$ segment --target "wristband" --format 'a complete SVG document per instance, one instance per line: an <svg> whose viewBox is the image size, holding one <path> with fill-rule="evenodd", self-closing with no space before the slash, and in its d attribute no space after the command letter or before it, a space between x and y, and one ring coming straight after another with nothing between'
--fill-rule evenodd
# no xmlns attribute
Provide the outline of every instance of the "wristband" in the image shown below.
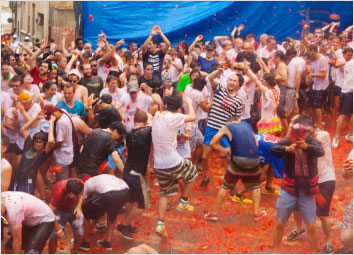
<svg viewBox="0 0 354 255"><path fill-rule="evenodd" d="M89 111L91 109L92 111L93 107L92 106L88 106Z"/></svg>
<svg viewBox="0 0 354 255"><path fill-rule="evenodd" d="M62 231L63 233L63 229L61 228L60 230L56 232L57 235L61 233Z"/></svg>

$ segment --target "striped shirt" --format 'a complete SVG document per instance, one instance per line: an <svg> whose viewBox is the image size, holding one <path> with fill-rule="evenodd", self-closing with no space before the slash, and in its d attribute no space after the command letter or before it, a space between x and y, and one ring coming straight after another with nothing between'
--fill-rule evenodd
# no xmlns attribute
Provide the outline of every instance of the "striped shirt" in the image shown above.
<svg viewBox="0 0 354 255"><path fill-rule="evenodd" d="M210 112L207 126L214 129L218 130L225 125L228 119L233 116L241 116L242 110L242 100L237 96L230 97L226 90L219 84L218 85L215 91L214 89L214 94L213 103Z"/></svg>

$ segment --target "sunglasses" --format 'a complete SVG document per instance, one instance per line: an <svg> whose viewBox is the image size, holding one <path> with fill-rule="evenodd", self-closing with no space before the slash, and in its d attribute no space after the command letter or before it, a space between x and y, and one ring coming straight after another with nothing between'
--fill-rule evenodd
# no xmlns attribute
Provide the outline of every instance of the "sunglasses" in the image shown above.
<svg viewBox="0 0 354 255"><path fill-rule="evenodd" d="M149 69L147 68L144 70L149 71L154 71L154 69Z"/></svg>
<svg viewBox="0 0 354 255"><path fill-rule="evenodd" d="M19 88L23 85L12 85L9 87L14 88Z"/></svg>
<svg viewBox="0 0 354 255"><path fill-rule="evenodd" d="M97 64L93 65L90 66L92 67L97 67Z"/></svg>
<svg viewBox="0 0 354 255"><path fill-rule="evenodd" d="M211 51L209 52L215 51L213 49L209 49L206 51Z"/></svg>
<svg viewBox="0 0 354 255"><path fill-rule="evenodd" d="M71 80L71 79L67 81L70 83L76 83L78 81L76 80Z"/></svg>

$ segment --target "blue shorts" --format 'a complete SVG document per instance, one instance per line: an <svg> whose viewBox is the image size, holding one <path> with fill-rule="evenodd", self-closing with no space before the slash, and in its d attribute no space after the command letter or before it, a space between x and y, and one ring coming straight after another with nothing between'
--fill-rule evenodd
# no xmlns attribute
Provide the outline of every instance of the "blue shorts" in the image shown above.
<svg viewBox="0 0 354 255"><path fill-rule="evenodd" d="M316 219L316 205L315 200L313 195L307 195L303 189L299 189L299 196L292 195L287 192L282 188L279 194L276 205L276 218L277 222L283 222L283 223L287 222L292 213L296 210L299 211L305 223L314 223Z"/></svg>
<svg viewBox="0 0 354 255"><path fill-rule="evenodd" d="M113 160L111 155L109 155L108 158L108 163L107 167L110 168L111 168L115 169L116 167L116 166ZM123 155L122 154L124 151L124 146L122 147L117 148L117 150L119 154L119 155Z"/></svg>
<svg viewBox="0 0 354 255"><path fill-rule="evenodd" d="M320 109L324 103L326 99L327 95L327 91L325 90L312 90L310 94L310 106L314 109Z"/></svg>
<svg viewBox="0 0 354 255"><path fill-rule="evenodd" d="M340 98L340 105L339 114L342 115L349 116L353 114L353 93L341 93Z"/></svg>
<svg viewBox="0 0 354 255"><path fill-rule="evenodd" d="M210 128L208 125L205 130L204 141L204 145L205 145L209 146L212 139L218 132L218 130L216 129ZM226 135L221 139L220 144L224 147L230 147L230 143Z"/></svg>
<svg viewBox="0 0 354 255"><path fill-rule="evenodd" d="M76 218L76 216L73 212L73 210L69 211L65 211L57 209L56 209L54 213L57 221L61 228L64 229L68 222L69 222L72 228L73 234L73 236L81 236L84 234L83 221L84 218L82 214L79 218ZM54 229L51 235L51 239L58 240L56 233L56 230Z"/></svg>

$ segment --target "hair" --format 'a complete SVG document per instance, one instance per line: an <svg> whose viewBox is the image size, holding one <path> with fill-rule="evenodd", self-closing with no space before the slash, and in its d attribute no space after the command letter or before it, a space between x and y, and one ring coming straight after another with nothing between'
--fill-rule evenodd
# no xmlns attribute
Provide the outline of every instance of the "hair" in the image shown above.
<svg viewBox="0 0 354 255"><path fill-rule="evenodd" d="M239 74L236 74L237 78L238 76L239 83L239 87L241 87L243 85L244 81L243 75Z"/></svg>
<svg viewBox="0 0 354 255"><path fill-rule="evenodd" d="M247 34L246 33L246 37L247 37L251 36L255 38L255 34L251 32Z"/></svg>
<svg viewBox="0 0 354 255"><path fill-rule="evenodd" d="M275 53L275 57L279 57L282 61L285 61L285 56L283 52L281 51L276 51Z"/></svg>
<svg viewBox="0 0 354 255"><path fill-rule="evenodd" d="M353 53L353 49L350 47L346 47L348 48L344 49L342 53L345 54L349 52Z"/></svg>
<svg viewBox="0 0 354 255"><path fill-rule="evenodd" d="M129 52L126 52L125 55L126 61L133 59L134 59L133 55Z"/></svg>
<svg viewBox="0 0 354 255"><path fill-rule="evenodd" d="M253 61L252 63L251 61L250 68L252 71L252 72L256 74L257 73L258 73L261 68L259 64L255 61Z"/></svg>
<svg viewBox="0 0 354 255"><path fill-rule="evenodd" d="M12 77L9 81L9 83L16 82L20 82L22 85L22 76L20 75L16 75Z"/></svg>
<svg viewBox="0 0 354 255"><path fill-rule="evenodd" d="M127 81L129 82L132 76L136 76L138 78L136 73L129 73L127 76Z"/></svg>
<svg viewBox="0 0 354 255"><path fill-rule="evenodd" d="M78 43L81 39L83 42L83 38L78 38L75 40L75 44L78 45Z"/></svg>
<svg viewBox="0 0 354 255"><path fill-rule="evenodd" d="M154 35L151 40L152 43L156 45L158 44L158 41L156 37Z"/></svg>
<svg viewBox="0 0 354 255"><path fill-rule="evenodd" d="M129 47L133 45L134 44L138 44L134 41L130 41L129 43Z"/></svg>
<svg viewBox="0 0 354 255"><path fill-rule="evenodd" d="M51 71L52 67L51 61L49 60L44 60L46 61L42 61L40 64L40 65L44 63L46 63L48 66L48 70Z"/></svg>
<svg viewBox="0 0 354 255"><path fill-rule="evenodd" d="M199 91L202 91L206 84L206 80L205 79L201 77L197 77L194 81L193 88Z"/></svg>
<svg viewBox="0 0 354 255"><path fill-rule="evenodd" d="M192 61L190 65L191 69L195 69L197 67L201 66L200 62L196 61Z"/></svg>
<svg viewBox="0 0 354 255"><path fill-rule="evenodd" d="M68 180L66 184L66 189L65 187L66 194L74 193L77 197L82 191L84 186L83 185L82 181L78 179L70 179L72 180Z"/></svg>
<svg viewBox="0 0 354 255"><path fill-rule="evenodd" d="M22 77L24 70L21 66L17 66L13 68L15 69L14 70L17 75L21 75Z"/></svg>
<svg viewBox="0 0 354 255"><path fill-rule="evenodd" d="M45 91L48 90L52 85L56 85L56 86L58 85L54 82L52 81L48 81L44 83L42 88L44 92Z"/></svg>
<svg viewBox="0 0 354 255"><path fill-rule="evenodd" d="M15 56L15 54L11 53L7 53L9 54L6 54L3 58L4 61L8 61L10 64L9 58L10 60L10 56Z"/></svg>
<svg viewBox="0 0 354 255"><path fill-rule="evenodd" d="M75 86L74 86L71 84L65 84L63 88L64 89L65 88L70 89L68 88L72 88L74 93L75 93Z"/></svg>
<svg viewBox="0 0 354 255"><path fill-rule="evenodd" d="M268 36L268 37L266 41L267 43L271 43L269 42L276 40L274 38L269 35Z"/></svg>
<svg viewBox="0 0 354 255"><path fill-rule="evenodd" d="M119 121L115 121L111 123L108 127L109 129L113 131L117 131L117 133L123 136L126 134L126 129L123 123Z"/></svg>
<svg viewBox="0 0 354 255"><path fill-rule="evenodd" d="M318 46L314 44L311 44L308 49L310 50L308 51L318 52Z"/></svg>
<svg viewBox="0 0 354 255"><path fill-rule="evenodd" d="M114 80L118 80L118 77L117 77L113 75L108 75L106 81L107 84L111 82L110 81Z"/></svg>
<svg viewBox="0 0 354 255"><path fill-rule="evenodd" d="M305 52L303 56L304 57L305 57L310 60L313 61L314 59L314 54L313 53L308 51L309 52Z"/></svg>
<svg viewBox="0 0 354 255"><path fill-rule="evenodd" d="M294 123L295 124L300 123L298 124L303 124L307 125L311 127L314 127L314 123L313 120L303 116L301 116L295 120Z"/></svg>
<svg viewBox="0 0 354 255"><path fill-rule="evenodd" d="M144 68L144 69L149 65L153 66L154 65L150 62L145 62L143 66Z"/></svg>
<svg viewBox="0 0 354 255"><path fill-rule="evenodd" d="M4 135L1 135L1 146L6 147L8 147L10 145L10 141L8 136Z"/></svg>
<svg viewBox="0 0 354 255"><path fill-rule="evenodd" d="M97 59L93 58L91 60L90 58L89 64L91 65L92 62L97 62Z"/></svg>
<svg viewBox="0 0 354 255"><path fill-rule="evenodd" d="M5 61L5 59L1 64L1 66L7 65L10 66L10 65L9 61Z"/></svg>
<svg viewBox="0 0 354 255"><path fill-rule="evenodd" d="M166 110L170 111L174 113L175 112L181 107L183 102L181 97L177 96L172 96L174 95L167 97L166 102L167 100L167 105Z"/></svg>
<svg viewBox="0 0 354 255"><path fill-rule="evenodd" d="M332 39L332 41L336 39L339 40L340 43L341 39L339 36L334 36Z"/></svg>
<svg viewBox="0 0 354 255"><path fill-rule="evenodd" d="M108 76L113 76L119 78L119 76L123 73L121 71L117 71L111 70L108 74Z"/></svg>
<svg viewBox="0 0 354 255"><path fill-rule="evenodd" d="M190 74L191 77L194 73L196 73L200 76L198 77L201 77L201 75L200 71L196 70L192 70Z"/></svg>
<svg viewBox="0 0 354 255"><path fill-rule="evenodd" d="M140 110L136 112L134 116L134 123L146 123L148 121L148 117L147 113L146 113L143 111Z"/></svg>
<svg viewBox="0 0 354 255"><path fill-rule="evenodd" d="M33 138L33 142L37 141L35 140L40 140L44 142L45 143L46 143L48 139L48 135L46 133L42 132L38 132L34 134Z"/></svg>
<svg viewBox="0 0 354 255"><path fill-rule="evenodd" d="M275 74L273 73L265 73L263 79L264 77L265 83L266 81L268 85L272 87L276 86Z"/></svg>

